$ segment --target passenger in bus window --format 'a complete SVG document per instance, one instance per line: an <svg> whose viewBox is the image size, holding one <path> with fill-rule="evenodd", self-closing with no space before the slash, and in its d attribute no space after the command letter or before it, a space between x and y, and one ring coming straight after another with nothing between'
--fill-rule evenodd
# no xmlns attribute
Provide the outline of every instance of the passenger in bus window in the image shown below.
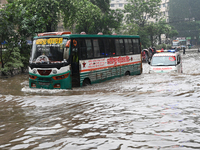
<svg viewBox="0 0 200 150"><path fill-rule="evenodd" d="M78 56L78 52L77 48L73 48L72 51L72 74L77 74L79 70L79 66L78 62L79 62Z"/></svg>

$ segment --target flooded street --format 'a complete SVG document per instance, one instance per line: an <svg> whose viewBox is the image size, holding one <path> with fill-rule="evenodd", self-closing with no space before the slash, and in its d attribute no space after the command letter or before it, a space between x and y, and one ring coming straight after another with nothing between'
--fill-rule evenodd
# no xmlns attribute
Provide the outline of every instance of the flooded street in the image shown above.
<svg viewBox="0 0 200 150"><path fill-rule="evenodd" d="M130 150L189 150L200 149L200 102L199 104L200 96L200 53L196 52L186 52L186 55L182 55L183 61L183 74L148 74L148 64L143 63L143 74L138 76L126 76L101 83L81 88L75 88L72 90L56 90L34 89L28 88L28 74L19 75L8 79L0 79L0 149L7 150L31 149L36 150Z"/></svg>

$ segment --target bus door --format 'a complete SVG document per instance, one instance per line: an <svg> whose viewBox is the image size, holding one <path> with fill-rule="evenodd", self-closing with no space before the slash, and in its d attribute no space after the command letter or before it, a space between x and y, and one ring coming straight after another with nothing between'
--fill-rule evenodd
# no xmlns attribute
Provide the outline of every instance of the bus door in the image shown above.
<svg viewBox="0 0 200 150"><path fill-rule="evenodd" d="M76 39L72 39L71 44L71 71L72 81L72 85L73 87L77 87L80 86L80 80L79 65L79 54L78 45L78 41Z"/></svg>

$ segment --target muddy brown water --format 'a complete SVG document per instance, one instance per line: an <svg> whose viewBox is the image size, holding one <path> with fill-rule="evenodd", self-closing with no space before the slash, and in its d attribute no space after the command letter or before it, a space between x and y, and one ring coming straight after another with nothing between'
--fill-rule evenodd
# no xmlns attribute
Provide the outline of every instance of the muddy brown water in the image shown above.
<svg viewBox="0 0 200 150"><path fill-rule="evenodd" d="M11 150L31 149L36 150L119 150L173 150L187 150L200 149L200 121L199 117L200 113L200 66L200 54L196 52L188 52L183 56L183 74L148 74L148 64L143 63L143 74L139 76L129 76L123 77L81 88L75 88L72 90L58 90L28 89L28 74L18 75L14 77L5 79L0 79L0 149Z"/></svg>

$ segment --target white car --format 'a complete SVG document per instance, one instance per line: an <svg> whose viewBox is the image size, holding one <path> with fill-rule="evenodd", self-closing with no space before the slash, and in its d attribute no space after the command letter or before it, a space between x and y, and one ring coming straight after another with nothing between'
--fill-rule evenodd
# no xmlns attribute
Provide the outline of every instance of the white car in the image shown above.
<svg viewBox="0 0 200 150"><path fill-rule="evenodd" d="M149 68L149 73L156 73L173 72L182 73L182 61L181 54L175 50L174 49L172 50L158 50L156 54L154 54L150 62L149 63L150 67Z"/></svg>

